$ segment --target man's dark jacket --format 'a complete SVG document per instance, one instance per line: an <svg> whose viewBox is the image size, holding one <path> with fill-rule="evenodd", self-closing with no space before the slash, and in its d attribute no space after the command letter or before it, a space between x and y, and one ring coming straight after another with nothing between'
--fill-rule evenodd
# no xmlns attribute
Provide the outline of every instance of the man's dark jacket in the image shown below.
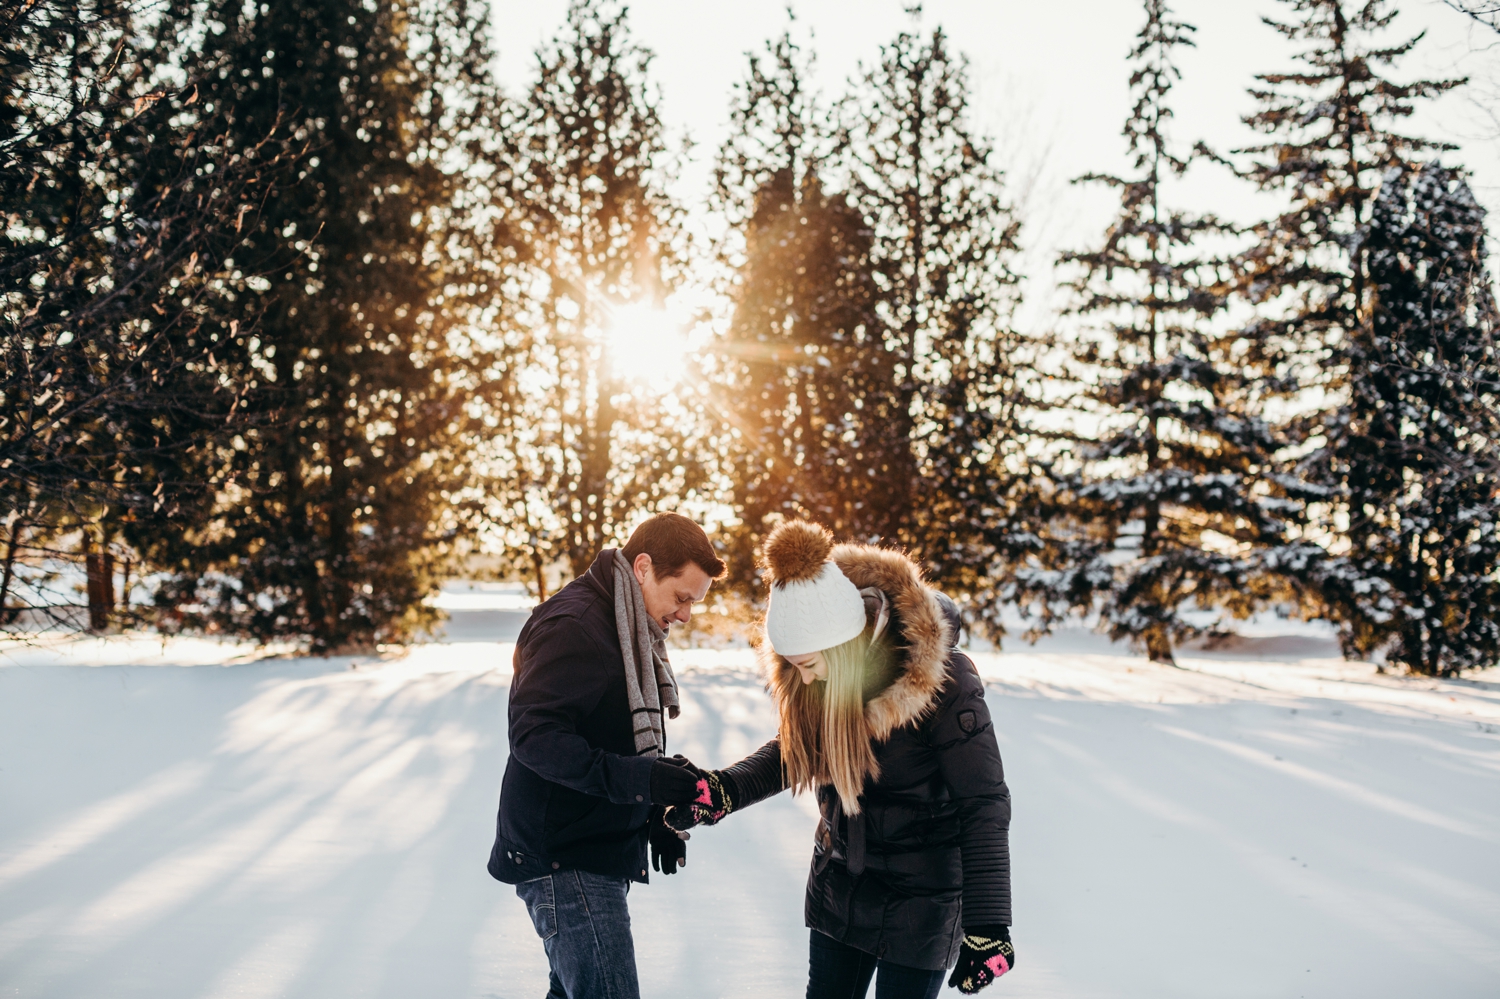
<svg viewBox="0 0 1500 999"><path fill-rule="evenodd" d="M509 705L509 756L503 780L494 845L487 869L495 879L514 884L570 868L646 882L651 757L637 756L614 609L613 549L600 554L586 573L536 609L518 637Z"/></svg>

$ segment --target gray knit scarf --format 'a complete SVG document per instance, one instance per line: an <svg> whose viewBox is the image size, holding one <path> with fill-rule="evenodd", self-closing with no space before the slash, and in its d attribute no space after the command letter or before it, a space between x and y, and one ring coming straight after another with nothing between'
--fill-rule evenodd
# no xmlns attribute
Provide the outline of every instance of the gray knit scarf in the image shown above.
<svg viewBox="0 0 1500 999"><path fill-rule="evenodd" d="M680 711L675 681L665 650L666 631L646 612L643 592L630 564L620 550L614 552L614 594L616 623L624 664L628 698L633 720L635 745L638 755L653 757L665 755L666 743L662 713L665 708L670 718L676 718Z"/></svg>

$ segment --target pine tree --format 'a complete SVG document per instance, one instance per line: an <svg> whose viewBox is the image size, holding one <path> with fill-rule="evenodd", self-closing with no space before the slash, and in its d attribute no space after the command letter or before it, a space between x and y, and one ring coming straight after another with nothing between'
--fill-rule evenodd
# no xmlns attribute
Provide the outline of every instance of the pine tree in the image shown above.
<svg viewBox="0 0 1500 999"><path fill-rule="evenodd" d="M906 545L928 564L936 579L953 589L971 592L982 588L993 558L999 498L1008 493L1014 476L1007 463L1025 442L1019 414L1023 399L1018 380L1023 342L1009 322L1018 297L1013 267L1020 225L1006 197L1002 172L992 164L992 147L970 127L967 61L951 51L947 34L937 28L926 37L907 30L882 49L879 62L865 70L841 108L841 165L849 197L869 225L878 327L871 339L884 344L891 389L871 425L887 437L869 445L877 454L895 454L903 442L910 448L912 474L903 476L900 466L875 471L886 491L881 515L893 528L884 540Z"/></svg>
<svg viewBox="0 0 1500 999"><path fill-rule="evenodd" d="M717 345L709 414L725 431L721 446L741 529L732 535L730 561L742 586L754 583L753 547L778 516L812 518L844 537L898 536L901 526L883 501L892 482L908 480L914 471L904 413L893 411L893 366L876 317L869 228L846 196L828 191L821 175L832 141L829 113L807 89L811 64L787 33L750 59L749 73L731 109L732 135L720 152L716 172L715 206L731 223L720 257L734 276L727 290L735 311L722 341Z"/></svg>
<svg viewBox="0 0 1500 999"><path fill-rule="evenodd" d="M1500 318L1485 265L1485 216L1460 172L1432 163L1422 168L1394 167L1383 178L1362 243L1373 302L1368 317L1341 348L1341 362L1348 372L1347 399L1328 422L1329 442L1309 461L1311 477L1335 491L1350 520L1342 532L1352 573L1334 579L1355 581L1325 592L1350 653L1384 653L1389 662L1433 676L1493 665L1500 657L1500 627L1496 609L1500 594L1500 350Z"/></svg>
<svg viewBox="0 0 1500 999"><path fill-rule="evenodd" d="M227 377L221 363L256 326L259 310L238 300L229 262L247 227L257 224L264 203L301 163L303 149L276 123L236 144L221 130L188 123L202 80L191 74L167 84L170 53L159 39L185 29L187 23L144 3L102 1L78 4L40 2L8 8L0 20L0 211L8 222L0 239L0 321L5 326L0 381L0 507L6 528L0 609L29 561L70 557L55 547L61 538L81 531L83 546L93 552L147 521L179 534L213 489L198 477L163 477L160 471L228 438L250 424L243 385Z"/></svg>
<svg viewBox="0 0 1500 999"><path fill-rule="evenodd" d="M1224 350L1225 362L1242 367L1253 384L1255 412L1275 416L1273 431L1283 446L1267 482L1271 498L1285 501L1288 538L1259 552L1260 563L1295 591L1303 614L1329 614L1349 593L1381 591L1387 584L1350 550L1345 528L1362 518L1340 480L1327 474L1330 452L1344 441L1344 403L1351 398L1355 375L1350 345L1372 321L1379 295L1371 277L1370 225L1382 176L1416 166L1422 157L1448 146L1395 131L1395 124L1412 113L1415 102L1444 93L1461 81L1423 79L1400 84L1381 74L1413 49L1421 36L1393 45L1380 44L1396 13L1385 0L1284 0L1296 18L1266 22L1289 40L1305 44L1295 71L1262 75L1252 93L1260 106L1245 122L1269 137L1266 143L1240 152L1251 160L1244 174L1265 192L1284 194L1291 202L1284 211L1254 227L1255 242L1240 260L1240 292L1258 315ZM1361 643L1346 629L1345 651L1358 652Z"/></svg>
<svg viewBox="0 0 1500 999"><path fill-rule="evenodd" d="M469 483L468 442L482 430L484 400L505 367L498 347L478 339L469 325L482 276L461 251L472 236L460 211L475 136L495 120L483 9L466 3L432 6L335 0L310 5L281 0L248 6L224 0L201 11L207 30L179 56L200 77L200 127L253 136L285 121L315 152L297 182L278 191L234 261L259 275L247 289L265 311L232 376L250 386L254 426L179 473L211 478L220 488L198 526L178 537L149 536L154 557L177 572L158 600L185 621L261 638L305 635L319 651L402 638L433 615L424 605L457 527L454 499Z"/></svg>
<svg viewBox="0 0 1500 999"><path fill-rule="evenodd" d="M1093 431L1070 440L1070 454L1049 466L1050 484L1034 514L1037 536L1020 536L1016 554L1022 558L1008 595L1035 612L1043 628L1067 614L1098 612L1099 626L1114 639L1138 641L1154 661L1172 663L1174 643L1202 633L1215 609L1244 615L1256 605L1256 563L1246 553L1278 539L1280 520L1256 495L1274 445L1263 423L1244 411L1241 382L1217 360L1208 323L1225 306L1225 262L1203 246L1230 235L1230 227L1214 218L1167 207L1164 186L1188 172L1192 160L1172 153L1167 133L1172 114L1167 98L1181 77L1175 50L1192 44L1193 26L1175 19L1164 0L1145 0L1146 21L1130 54L1134 104L1124 129L1134 176L1089 175L1079 179L1118 190L1122 206L1098 250L1064 253L1062 263L1077 265L1074 316L1109 323L1074 342L1074 360L1083 368L1079 400Z"/></svg>
<svg viewBox="0 0 1500 999"><path fill-rule="evenodd" d="M752 57L748 78L732 109L733 134L719 155L717 199L733 228L722 257L733 270L734 317L722 344L720 421L731 429L727 467L743 529L736 542L746 551L777 516L807 516L827 523L842 536L915 548L949 588L976 591L993 552L993 508L1009 477L1003 463L1013 445L1015 336L1008 323L1017 281L1009 267L1019 229L987 144L969 128L967 67L938 29L927 38L908 30L882 49L879 63L861 72L840 104L826 111L807 90L807 64L787 34L767 47L766 58Z"/></svg>
<svg viewBox="0 0 1500 999"><path fill-rule="evenodd" d="M532 339L527 379L532 402L521 431L507 444L513 466L510 507L519 541L552 558L561 557L578 576L636 512L688 494L703 477L693 457L683 407L623 377L607 341L612 318L632 304L660 305L670 287L681 241L680 210L665 192L667 149L656 94L648 82L650 53L630 39L625 8L611 0L572 0L563 33L538 53L537 76L506 130L513 180L508 193L513 228L526 235Z"/></svg>

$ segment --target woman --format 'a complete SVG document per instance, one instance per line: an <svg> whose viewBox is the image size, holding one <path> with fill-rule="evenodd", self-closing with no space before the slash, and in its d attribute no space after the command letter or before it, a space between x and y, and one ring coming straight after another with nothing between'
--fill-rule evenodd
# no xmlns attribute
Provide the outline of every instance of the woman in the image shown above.
<svg viewBox="0 0 1500 999"><path fill-rule="evenodd" d="M695 804L668 810L667 821L680 830L716 821L784 789L816 791L821 813L804 908L811 935L808 999L863 997L876 971L876 999L930 999L938 994L946 968L956 967L949 982L970 995L1011 969L1008 833L1010 800L980 678L971 661L953 647L960 626L953 602L924 586L918 568L901 553L863 545L832 545L832 535L820 526L796 520L778 526L765 543L763 565L772 587L760 657L779 715L778 736L748 758L724 770L704 772Z"/></svg>

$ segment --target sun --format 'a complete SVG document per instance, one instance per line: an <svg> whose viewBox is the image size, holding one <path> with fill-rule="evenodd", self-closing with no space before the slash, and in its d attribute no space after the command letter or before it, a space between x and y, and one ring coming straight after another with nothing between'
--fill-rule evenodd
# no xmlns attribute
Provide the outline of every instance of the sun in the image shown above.
<svg viewBox="0 0 1500 999"><path fill-rule="evenodd" d="M684 361L689 348L682 319L668 310L646 303L634 303L613 307L604 327L606 349L611 368L617 374L627 379L644 382L660 387L666 387L679 381L685 372Z"/></svg>

